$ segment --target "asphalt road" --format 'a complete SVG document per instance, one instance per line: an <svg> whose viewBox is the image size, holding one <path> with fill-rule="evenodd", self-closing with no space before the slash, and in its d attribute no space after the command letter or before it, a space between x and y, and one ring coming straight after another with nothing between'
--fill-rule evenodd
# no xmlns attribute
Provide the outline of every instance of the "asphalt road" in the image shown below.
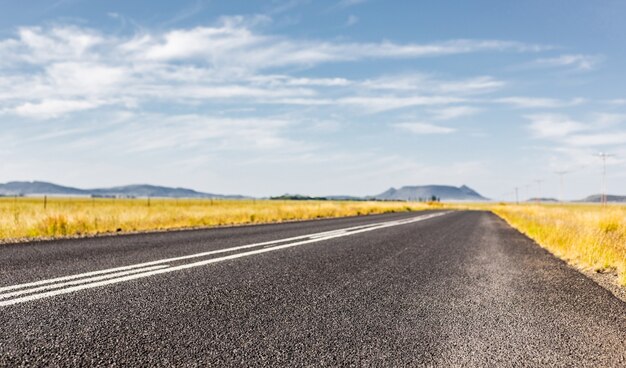
<svg viewBox="0 0 626 368"><path fill-rule="evenodd" d="M489 212L422 212L268 225L32 243L0 246L0 366L340 366L583 366L626 367L626 304L542 249Z"/></svg>

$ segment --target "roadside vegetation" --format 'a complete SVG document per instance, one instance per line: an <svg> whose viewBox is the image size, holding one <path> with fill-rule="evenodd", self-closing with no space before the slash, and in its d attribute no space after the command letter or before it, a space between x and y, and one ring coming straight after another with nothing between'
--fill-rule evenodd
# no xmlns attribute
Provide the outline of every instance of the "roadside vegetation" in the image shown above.
<svg viewBox="0 0 626 368"><path fill-rule="evenodd" d="M555 255L579 267L600 272L617 273L620 284L626 286L626 206L618 205L549 204L443 203L385 202L309 200L256 200L164 199L56 198L47 198L45 205L43 198L22 198L2 197L0 201L0 242L91 235L109 233L205 227L257 223L264 223L422 210L436 208L487 210L493 212Z"/></svg>
<svg viewBox="0 0 626 368"><path fill-rule="evenodd" d="M45 200L40 197L2 197L0 201L0 242L33 239L103 234L107 233L204 227L257 223L262 223L337 217L420 210L428 208L428 204L418 203L389 202L261 200L164 199L59 198L49 197Z"/></svg>
<svg viewBox="0 0 626 368"><path fill-rule="evenodd" d="M512 204L508 203L458 203L456 204L444 204L447 208L491 211L503 219L510 225L534 240L541 246L556 256L580 268L591 271L616 274L620 285L626 286L626 205L575 204L535 203Z"/></svg>
<svg viewBox="0 0 626 368"><path fill-rule="evenodd" d="M492 206L491 210L510 224L558 257L574 265L593 271L616 273L620 284L626 287L626 206L620 205L603 206L599 205L567 204L547 204L543 205L498 205Z"/></svg>

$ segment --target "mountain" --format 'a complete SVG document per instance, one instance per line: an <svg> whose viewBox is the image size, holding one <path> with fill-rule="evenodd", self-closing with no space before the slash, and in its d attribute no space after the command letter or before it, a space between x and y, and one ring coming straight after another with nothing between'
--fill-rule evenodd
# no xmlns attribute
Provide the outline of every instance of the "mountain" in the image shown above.
<svg viewBox="0 0 626 368"><path fill-rule="evenodd" d="M15 181L4 184L0 184L0 195L48 195L71 196L123 197L148 197L193 198L220 198L239 199L247 197L239 195L223 195L199 192L191 189L181 188L174 188L150 185L132 185L109 188L81 189L63 186L51 183L35 181L33 182L23 182Z"/></svg>
<svg viewBox="0 0 626 368"><path fill-rule="evenodd" d="M117 187L96 189L89 190L90 194L100 196L111 196L140 197L161 197L184 198L244 198L244 196L234 195L223 195L199 192L191 189L177 187L177 188L141 184L139 185L130 185Z"/></svg>
<svg viewBox="0 0 626 368"><path fill-rule="evenodd" d="M38 194L61 195L77 196L78 195L91 195L88 191L76 188L63 186L46 182L35 181L31 182L19 181L15 181L4 184L0 184L0 195L34 195Z"/></svg>
<svg viewBox="0 0 626 368"><path fill-rule="evenodd" d="M344 195L330 195L324 197L328 200L345 201L362 201L366 199L366 198L354 196Z"/></svg>
<svg viewBox="0 0 626 368"><path fill-rule="evenodd" d="M443 201L457 200L466 201L486 201L487 199L472 189L464 185L459 187L440 185L428 185L424 186L405 186L399 189L392 188L380 194L370 197L371 198L379 200L409 200L414 201L431 199L433 196L438 198Z"/></svg>
<svg viewBox="0 0 626 368"><path fill-rule="evenodd" d="M272 200L325 200L328 198L324 197L314 197L306 195L296 194L289 194L287 193L280 196L273 196L269 198Z"/></svg>
<svg viewBox="0 0 626 368"><path fill-rule="evenodd" d="M596 203L600 203L601 201L601 195L597 194L593 195L591 195L581 200L577 201L578 202ZM626 196L614 195L607 195L606 194L607 202L614 202L621 203L626 202Z"/></svg>
<svg viewBox="0 0 626 368"><path fill-rule="evenodd" d="M544 197L540 198L533 197L528 199L527 202L534 202L553 203L557 203L560 201L554 198L548 198Z"/></svg>

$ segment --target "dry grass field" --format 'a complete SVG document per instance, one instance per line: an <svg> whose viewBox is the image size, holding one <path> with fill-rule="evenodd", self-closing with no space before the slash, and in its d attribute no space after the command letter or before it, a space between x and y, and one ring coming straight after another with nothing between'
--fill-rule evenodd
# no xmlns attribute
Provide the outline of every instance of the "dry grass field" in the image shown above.
<svg viewBox="0 0 626 368"><path fill-rule="evenodd" d="M262 223L394 212L417 210L428 208L427 204L392 202L316 201L247 200L173 199L120 199L62 198L48 197L45 209L43 198L28 197L22 198L0 197L0 241L8 241L121 232L219 226L252 223Z"/></svg>

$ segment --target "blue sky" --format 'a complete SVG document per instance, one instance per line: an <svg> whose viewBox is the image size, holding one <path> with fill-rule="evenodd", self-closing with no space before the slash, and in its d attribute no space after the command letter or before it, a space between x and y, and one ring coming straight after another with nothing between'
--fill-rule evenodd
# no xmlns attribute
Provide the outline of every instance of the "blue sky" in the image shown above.
<svg viewBox="0 0 626 368"><path fill-rule="evenodd" d="M615 154L607 163L609 192L621 194L626 175L626 49L624 45L626 3L622 1L414 1L350 0L328 1L96 1L76 0L16 2L0 0L0 180L45 180L73 186L90 187L145 183L187 187L210 192L265 196L285 193L366 195L379 193L391 186L430 184L468 185L489 197L511 199L512 188L519 187L521 198L540 194L547 196L560 196L558 171L565 171L565 198L578 198L601 191L599 151Z"/></svg>

